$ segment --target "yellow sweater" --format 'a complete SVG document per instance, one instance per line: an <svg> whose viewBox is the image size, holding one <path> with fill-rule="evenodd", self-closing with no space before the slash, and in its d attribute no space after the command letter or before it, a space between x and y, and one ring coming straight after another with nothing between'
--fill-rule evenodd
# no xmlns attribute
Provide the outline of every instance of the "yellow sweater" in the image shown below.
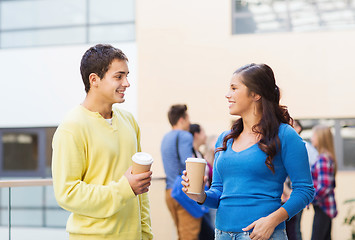
<svg viewBox="0 0 355 240"><path fill-rule="evenodd" d="M97 240L102 239L128 240L153 239L152 235L149 208L149 201L147 193L135 196L124 174L131 164L131 158L133 154L140 151L140 133L139 128L133 116L129 112L113 107L112 126L98 113L92 112L80 105L71 111L60 125L53 138L53 146L52 169L54 192L59 205L72 213L67 221L67 229L71 240L82 239L88 240L93 239Z"/></svg>

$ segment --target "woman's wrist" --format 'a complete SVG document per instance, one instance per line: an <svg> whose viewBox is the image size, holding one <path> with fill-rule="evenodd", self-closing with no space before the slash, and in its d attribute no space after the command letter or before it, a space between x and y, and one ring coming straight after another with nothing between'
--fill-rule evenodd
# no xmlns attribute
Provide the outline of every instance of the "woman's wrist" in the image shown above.
<svg viewBox="0 0 355 240"><path fill-rule="evenodd" d="M268 217L271 223L276 227L278 225L282 222L288 219L288 214L286 210L282 207L279 208L279 209L269 215Z"/></svg>
<svg viewBox="0 0 355 240"><path fill-rule="evenodd" d="M198 199L197 203L201 205L204 203L207 197L205 190L202 195L201 199Z"/></svg>

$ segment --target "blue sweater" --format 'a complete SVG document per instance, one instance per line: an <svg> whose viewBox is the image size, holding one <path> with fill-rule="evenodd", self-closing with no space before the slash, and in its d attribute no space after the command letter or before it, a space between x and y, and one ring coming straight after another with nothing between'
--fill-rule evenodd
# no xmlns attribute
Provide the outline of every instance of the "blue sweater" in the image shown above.
<svg viewBox="0 0 355 240"><path fill-rule="evenodd" d="M161 153L165 172L166 176L166 189L172 188L175 180L177 176L181 175L183 170L185 170L185 161L188 157L192 157L193 137L191 133L186 131L180 130L172 130L165 135L162 141L161 146ZM176 141L178 135L178 148L180 158L180 162L178 159L176 147Z"/></svg>
<svg viewBox="0 0 355 240"><path fill-rule="evenodd" d="M236 152L232 150L233 138L227 142L227 150L216 153L213 174L213 179L211 188L206 192L207 196L204 205L213 208L217 208L216 221L216 228L229 232L243 232L241 229L246 227L259 218L267 216L281 207L281 197L283 190L283 184L288 174L292 183L293 190L289 199L282 207L286 210L290 218L312 201L314 193L314 189L310 172L307 153L304 142L291 126L284 124L280 124L278 136L280 137L281 149L274 158L273 162L275 173L268 169L265 163L267 156L256 144L240 152ZM216 144L216 148L222 146L224 137L231 131L226 131L219 136ZM275 228L278 229L285 228L285 223L283 222Z"/></svg>

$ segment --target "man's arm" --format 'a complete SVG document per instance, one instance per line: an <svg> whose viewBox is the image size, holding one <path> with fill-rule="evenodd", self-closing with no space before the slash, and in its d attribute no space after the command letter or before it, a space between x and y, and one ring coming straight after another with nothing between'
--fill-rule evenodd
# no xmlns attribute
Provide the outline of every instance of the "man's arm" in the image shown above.
<svg viewBox="0 0 355 240"><path fill-rule="evenodd" d="M139 195L140 208L141 212L141 221L142 235L142 239L145 240L149 240L153 239L152 229L151 226L150 211L150 207L148 195L149 194L146 193Z"/></svg>
<svg viewBox="0 0 355 240"><path fill-rule="evenodd" d="M188 158L193 156L192 147L193 149L193 138L192 134L186 131L182 131L181 133L180 131L178 142L178 148L181 163L185 166L185 160Z"/></svg>
<svg viewBox="0 0 355 240"><path fill-rule="evenodd" d="M141 222L142 236L142 240L149 240L153 239L152 229L151 226L150 209L150 205L148 196L148 192L143 194L139 195L139 199L141 216ZM140 129L136 121L134 119L134 124L136 131L137 138L138 152L141 152L140 135Z"/></svg>
<svg viewBox="0 0 355 240"><path fill-rule="evenodd" d="M85 147L83 142L76 139L70 132L63 129L58 129L53 139L53 153L52 162L53 184L55 194L58 204L65 209L71 212L95 218L104 218L109 217L116 213L125 206L126 202L136 197L125 175L106 186L95 184L88 184L82 181L86 168Z"/></svg>

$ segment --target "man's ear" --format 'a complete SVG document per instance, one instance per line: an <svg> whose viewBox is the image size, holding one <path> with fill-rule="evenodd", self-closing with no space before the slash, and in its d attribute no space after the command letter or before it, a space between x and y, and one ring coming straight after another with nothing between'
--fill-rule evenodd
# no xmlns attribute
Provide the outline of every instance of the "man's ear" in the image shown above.
<svg viewBox="0 0 355 240"><path fill-rule="evenodd" d="M183 119L185 118L181 117L179 118L177 123L180 124L185 120Z"/></svg>
<svg viewBox="0 0 355 240"><path fill-rule="evenodd" d="M90 87L97 87L100 79L96 73L91 73L89 76Z"/></svg>

